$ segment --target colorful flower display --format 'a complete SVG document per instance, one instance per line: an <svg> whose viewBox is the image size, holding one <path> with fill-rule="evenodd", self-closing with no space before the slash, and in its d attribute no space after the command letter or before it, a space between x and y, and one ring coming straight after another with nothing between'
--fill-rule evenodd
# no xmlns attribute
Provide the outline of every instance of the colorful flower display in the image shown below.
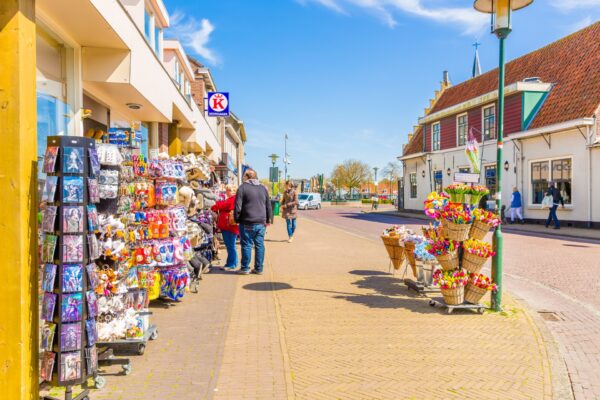
<svg viewBox="0 0 600 400"><path fill-rule="evenodd" d="M460 183L455 183L457 184L452 184L446 187L444 190L450 197L450 201L454 203L464 203L464 198L465 194L470 194L470 186Z"/></svg>
<svg viewBox="0 0 600 400"><path fill-rule="evenodd" d="M463 270L451 271L436 270L433 276L433 284L440 287L442 289L455 289L460 288L466 286L469 281L467 274Z"/></svg>
<svg viewBox="0 0 600 400"><path fill-rule="evenodd" d="M469 208L465 208L461 206L452 206L447 208L440 213L441 218L453 223L458 224L469 224L473 222L473 217Z"/></svg>
<svg viewBox="0 0 600 400"><path fill-rule="evenodd" d="M478 221L489 225L492 227L496 227L501 224L501 220L499 216L489 211L477 208L478 209L473 210L472 215L475 221Z"/></svg>
<svg viewBox="0 0 600 400"><path fill-rule="evenodd" d="M468 239L462 243L464 250L469 253L484 258L488 258L493 256L496 254L493 250L492 245L486 242L480 240L472 239Z"/></svg>
<svg viewBox="0 0 600 400"><path fill-rule="evenodd" d="M444 210L448 205L449 200L449 196L445 193L431 192L424 203L424 210L426 215L431 218L436 219L440 217L440 212Z"/></svg>
<svg viewBox="0 0 600 400"><path fill-rule="evenodd" d="M469 277L469 284L473 285L479 288L487 290L497 290L497 285L488 277L482 274L476 274L472 273Z"/></svg>
<svg viewBox="0 0 600 400"><path fill-rule="evenodd" d="M449 240L441 239L433 240L429 239L425 247L428 253L434 256L442 256L457 251L460 246L459 242Z"/></svg>

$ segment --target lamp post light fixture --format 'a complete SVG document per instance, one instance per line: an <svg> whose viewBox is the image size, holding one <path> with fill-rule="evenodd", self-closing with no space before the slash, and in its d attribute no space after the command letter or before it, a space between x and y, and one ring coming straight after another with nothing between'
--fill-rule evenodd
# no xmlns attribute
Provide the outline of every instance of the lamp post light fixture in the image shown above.
<svg viewBox="0 0 600 400"><path fill-rule="evenodd" d="M446 172L447 172L447 176L451 176L451 171L452 173L451 168L448 168Z"/></svg>
<svg viewBox="0 0 600 400"><path fill-rule="evenodd" d="M422 170L422 177L425 178L426 174L425 170Z"/></svg>
<svg viewBox="0 0 600 400"><path fill-rule="evenodd" d="M496 198L497 210L500 211L502 206L501 189L503 154L504 104L505 62L504 58L505 48L505 40L512 30L511 21L511 15L512 11L523 8L531 4L534 0L474 0L474 7L476 10L484 13L491 14L491 31L499 38L498 99L497 137L496 186L497 191ZM497 285L498 289L492 293L492 308L496 311L501 311L502 293L502 264L503 240L501 226L499 224L494 233L493 240L494 249L496 253L492 260L492 279Z"/></svg>
<svg viewBox="0 0 600 400"><path fill-rule="evenodd" d="M504 170L508 172L509 168L509 163L510 162L506 161L504 163Z"/></svg>

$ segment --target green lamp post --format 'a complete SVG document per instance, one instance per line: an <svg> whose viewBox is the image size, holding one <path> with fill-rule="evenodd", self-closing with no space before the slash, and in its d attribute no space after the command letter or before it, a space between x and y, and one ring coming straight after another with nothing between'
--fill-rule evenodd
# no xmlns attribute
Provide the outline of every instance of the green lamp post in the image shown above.
<svg viewBox="0 0 600 400"><path fill-rule="evenodd" d="M274 184L278 176L273 177L273 174L277 173L275 169L276 162L279 157L277 154L273 153L267 157L271 158L272 163L272 167L270 175L270 179L272 184L272 193L271 191L272 196L275 196L275 191ZM278 182L277 180L278 184L279 186L279 180Z"/></svg>
<svg viewBox="0 0 600 400"><path fill-rule="evenodd" d="M502 201L501 190L503 155L503 140L504 106L505 62L504 56L505 44L505 40L511 31L511 15L512 11L523 8L531 4L534 0L474 0L474 8L478 11L485 13L491 14L491 23L492 31L499 39L499 62L498 97L497 140L496 185L496 202L498 211L501 211ZM492 260L492 278L499 288L492 295L492 308L496 311L501 311L502 295L502 278L503 240L501 225L499 225L494 232L493 241L494 249L496 253Z"/></svg>

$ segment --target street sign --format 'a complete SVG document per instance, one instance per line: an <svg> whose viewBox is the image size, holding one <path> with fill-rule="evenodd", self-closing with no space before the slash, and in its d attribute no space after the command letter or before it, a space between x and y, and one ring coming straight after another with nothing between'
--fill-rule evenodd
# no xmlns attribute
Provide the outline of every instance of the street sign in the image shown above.
<svg viewBox="0 0 600 400"><path fill-rule="evenodd" d="M456 182L469 183L478 183L480 178L480 174L468 173L460 173L460 172L454 174L454 181Z"/></svg>
<svg viewBox="0 0 600 400"><path fill-rule="evenodd" d="M269 182L273 182L272 183L280 181L279 180L279 171L278 167L270 167L269 172Z"/></svg>
<svg viewBox="0 0 600 400"><path fill-rule="evenodd" d="M208 92L207 103L207 112L208 116L217 117L224 117L229 116L229 92Z"/></svg>

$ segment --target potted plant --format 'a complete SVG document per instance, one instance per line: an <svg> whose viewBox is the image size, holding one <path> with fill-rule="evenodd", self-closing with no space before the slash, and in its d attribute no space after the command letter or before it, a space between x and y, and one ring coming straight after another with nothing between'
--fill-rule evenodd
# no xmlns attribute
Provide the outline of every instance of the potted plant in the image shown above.
<svg viewBox="0 0 600 400"><path fill-rule="evenodd" d="M446 239L440 238L438 239L429 239L425 247L427 252L435 257L444 271L445 270L453 270L457 269L459 265L458 250L460 246L460 243Z"/></svg>
<svg viewBox="0 0 600 400"><path fill-rule="evenodd" d="M472 213L473 219L473 223L469 235L470 238L481 240L484 238L491 228L496 228L501 222L500 216L489 211L477 208Z"/></svg>
<svg viewBox="0 0 600 400"><path fill-rule="evenodd" d="M497 285L488 277L484 275L480 274L471 273L469 277L468 283L465 289L465 299L468 303L475 304L479 304L482 298L488 291L497 290Z"/></svg>
<svg viewBox="0 0 600 400"><path fill-rule="evenodd" d="M464 290L468 282L467 274L463 270L449 271L438 270L434 273L433 280L433 284L439 286L445 302L449 305L458 305L464 302L465 291Z"/></svg>
<svg viewBox="0 0 600 400"><path fill-rule="evenodd" d="M464 241L462 245L464 250L462 261L462 267L471 273L478 273L481 269L489 257L496 255L492 248L491 244L477 239L469 239Z"/></svg>

